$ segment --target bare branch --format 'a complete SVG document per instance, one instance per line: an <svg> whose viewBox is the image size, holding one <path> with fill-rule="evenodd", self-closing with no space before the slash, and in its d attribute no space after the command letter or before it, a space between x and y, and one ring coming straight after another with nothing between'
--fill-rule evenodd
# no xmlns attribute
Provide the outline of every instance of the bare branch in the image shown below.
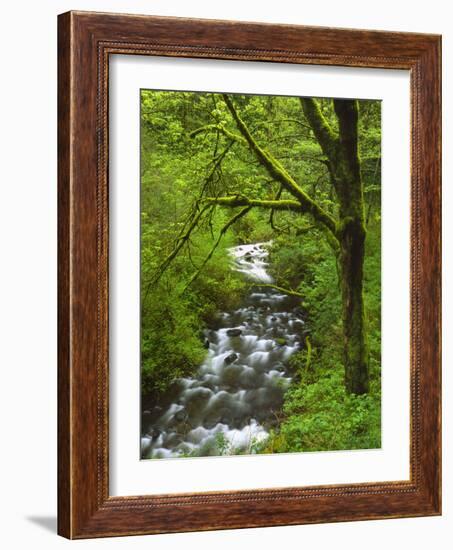
<svg viewBox="0 0 453 550"><path fill-rule="evenodd" d="M193 275L185 287L182 293L184 293L191 284L196 280L207 263L211 259L221 240L223 236L230 227L241 218L251 210L252 206L247 206L238 213L231 218L221 229L217 238L213 246L201 265L198 269Z"/></svg>
<svg viewBox="0 0 453 550"><path fill-rule="evenodd" d="M222 152L215 155L209 164L212 165L209 171L201 188L200 197L204 195L208 187L212 183L215 176L217 172L221 171L221 164L227 154L231 148L235 141L232 140L228 142L225 148ZM217 137L219 134L217 132Z"/></svg>
<svg viewBox="0 0 453 550"><path fill-rule="evenodd" d="M173 250L165 259L157 269L155 275L151 279L148 284L146 289L143 301L145 301L148 295L149 290L152 285L157 283L160 279L165 271L184 245L189 239L192 232L194 230L205 211L209 208L209 205L205 205L204 207L199 210L197 214L193 217L192 221L185 233L178 239L175 246Z"/></svg>

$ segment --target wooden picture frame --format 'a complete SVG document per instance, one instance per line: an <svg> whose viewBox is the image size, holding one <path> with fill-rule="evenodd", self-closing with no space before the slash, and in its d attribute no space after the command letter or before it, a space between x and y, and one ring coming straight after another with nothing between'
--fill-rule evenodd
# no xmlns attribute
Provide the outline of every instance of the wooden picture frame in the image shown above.
<svg viewBox="0 0 453 550"><path fill-rule="evenodd" d="M436 35L340 29L81 12L69 12L59 16L58 27L59 64L58 89L58 175L59 333L58 356L58 533L68 538L80 538L173 532L436 515L441 513L441 444L440 315L441 271L440 244L441 128L440 37ZM410 414L411 420L410 481L200 493L119 497L109 496L109 439L108 242L108 112L109 58L111 54L223 59L409 70L411 85L411 257Z"/></svg>

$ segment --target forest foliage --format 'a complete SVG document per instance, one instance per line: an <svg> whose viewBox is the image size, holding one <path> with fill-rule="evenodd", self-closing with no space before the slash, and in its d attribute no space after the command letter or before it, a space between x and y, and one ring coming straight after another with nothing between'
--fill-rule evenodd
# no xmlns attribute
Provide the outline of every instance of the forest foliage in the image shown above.
<svg viewBox="0 0 453 550"><path fill-rule="evenodd" d="M255 448L255 452L287 452L380 447L380 226L380 174L381 158L380 101L359 100L358 133L366 231L364 275L364 294L368 339L370 384L368 393L358 395L345 391L344 378L340 272L332 236L309 215L297 215L289 209L282 209L206 206L202 197L244 196L257 201L291 200L291 195L264 169L249 145L232 138L238 134L237 124L220 94L141 90L141 262L142 400L157 402L175 378L194 373L206 354L202 334L203 328L215 326L219 312L237 308L251 284L231 269L227 248L238 244L272 240L271 269L276 284L300 294L309 329L304 349L292 356L289 363L293 378L275 427L267 441ZM330 217L338 219L339 209L331 179L328 160L303 112L299 97L233 95L234 105L256 141L270 153ZM316 103L333 130L339 132L332 99L318 99ZM242 215L223 233L222 228L238 214ZM178 253L171 257L179 242Z"/></svg>

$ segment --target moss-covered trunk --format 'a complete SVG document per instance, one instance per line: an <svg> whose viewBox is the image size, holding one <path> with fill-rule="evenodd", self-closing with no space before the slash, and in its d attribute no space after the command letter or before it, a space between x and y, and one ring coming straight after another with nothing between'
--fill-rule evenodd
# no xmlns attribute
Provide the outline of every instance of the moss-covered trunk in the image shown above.
<svg viewBox="0 0 453 550"><path fill-rule="evenodd" d="M361 220L351 220L343 226L340 245L341 284L342 300L343 346L344 353L345 385L346 389L349 393L360 394L367 393L369 388L368 351L365 312L363 294L363 273L365 250L365 231Z"/></svg>
<svg viewBox="0 0 453 550"><path fill-rule="evenodd" d="M341 270L342 311L345 381L346 391L357 394L367 393L369 388L369 375L367 333L363 291L363 285L366 231L364 212L363 187L361 177L357 130L358 116L357 102L352 100L335 100L334 104L339 123L339 145L333 169L334 183L340 206L339 210L340 218L338 232L340 247L339 255Z"/></svg>

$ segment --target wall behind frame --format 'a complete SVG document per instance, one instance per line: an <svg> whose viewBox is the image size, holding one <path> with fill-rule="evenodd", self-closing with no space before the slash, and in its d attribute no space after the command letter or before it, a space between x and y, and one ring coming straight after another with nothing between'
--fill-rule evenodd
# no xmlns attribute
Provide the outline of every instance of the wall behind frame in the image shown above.
<svg viewBox="0 0 453 550"><path fill-rule="evenodd" d="M53 549L75 544L83 548L142 548L171 549L178 546L187 550L194 550L254 547L268 549L301 545L323 549L339 548L375 550L393 546L397 541L414 550L436 547L442 550L449 548L448 533L453 527L453 474L447 465L453 461L452 440L453 399L444 399L444 513L443 517L199 533L70 542L56 536L56 166L57 162L56 143L57 14L72 9L299 24L438 33L443 33L443 98L451 97L453 90L453 28L449 22L448 2L432 0L429 5L418 0L397 3L392 0L364 4L358 0L324 0L321 10L318 2L303 3L286 0L265 3L261 0L218 2L171 0L111 0L107 2L100 0L44 0L38 3L18 0L2 7L2 85L0 89L1 188L0 211L1 260L0 279L0 362L4 379L0 385L0 417L2 421L0 471L2 535L6 548ZM444 366L453 361L453 349L448 338L448 329L453 323L453 302L451 295L453 275L452 216L446 215L453 206L452 186L444 185ZM452 150L453 117L450 103L444 100L444 151ZM453 376L445 367L443 383L445 396L453 392ZM444 183L453 179L453 161L444 158Z"/></svg>

